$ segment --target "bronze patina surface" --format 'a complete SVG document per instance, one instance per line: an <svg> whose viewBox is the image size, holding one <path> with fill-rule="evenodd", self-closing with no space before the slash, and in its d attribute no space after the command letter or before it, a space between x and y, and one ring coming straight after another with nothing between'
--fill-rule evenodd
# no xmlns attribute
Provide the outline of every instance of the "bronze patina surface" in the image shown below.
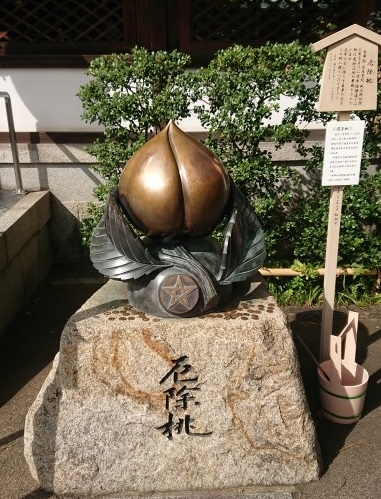
<svg viewBox="0 0 381 499"><path fill-rule="evenodd" d="M229 198L230 187L228 174L219 160L211 151L178 128L172 121L167 126L138 150L127 163L121 175L118 187L118 196L123 207L137 227L146 234L152 236L163 236L188 234L192 236L200 236L208 234L216 225Z"/></svg>
<svg viewBox="0 0 381 499"><path fill-rule="evenodd" d="M210 150L180 130L172 121L161 132L141 147L128 161L121 175L117 189L112 190L106 203L105 213L94 232L90 250L90 256L95 267L103 274L111 278L128 282L128 296L132 305L143 312L164 317L188 317L201 315L227 303L233 293L233 283L250 279L263 263L266 253L263 233L252 206L236 186L219 160ZM227 221L222 245L212 236L212 231L223 216ZM136 229L145 235L137 236Z"/></svg>

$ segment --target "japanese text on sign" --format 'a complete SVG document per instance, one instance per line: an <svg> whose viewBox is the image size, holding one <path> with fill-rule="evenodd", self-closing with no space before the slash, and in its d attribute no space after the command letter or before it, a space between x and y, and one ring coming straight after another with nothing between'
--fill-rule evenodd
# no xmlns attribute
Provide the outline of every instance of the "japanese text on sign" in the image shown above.
<svg viewBox="0 0 381 499"><path fill-rule="evenodd" d="M324 157L322 183L323 186L355 185L359 183L360 170L365 123L364 121L341 121L337 122L328 122L326 129L326 135Z"/></svg>
<svg viewBox="0 0 381 499"><path fill-rule="evenodd" d="M377 79L377 45L358 38L353 38L338 45L329 48L324 65L319 106L319 111L345 111L369 109L376 109Z"/></svg>
<svg viewBox="0 0 381 499"><path fill-rule="evenodd" d="M167 389L163 391L165 395L166 422L163 425L156 427L165 436L171 441L174 434L180 435L182 433L187 435L203 437L212 435L213 431L201 432L196 431L196 419L190 414L192 407L200 406L200 402L196 397L199 393L201 389L198 376L194 371L193 366L189 364L187 356L182 356L177 359L172 360L173 366L160 381L160 385L170 385Z"/></svg>

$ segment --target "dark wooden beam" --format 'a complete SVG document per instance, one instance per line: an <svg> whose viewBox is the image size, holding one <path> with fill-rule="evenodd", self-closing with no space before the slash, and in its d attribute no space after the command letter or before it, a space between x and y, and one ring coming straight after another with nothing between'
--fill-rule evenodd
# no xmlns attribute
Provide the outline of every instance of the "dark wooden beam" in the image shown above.
<svg viewBox="0 0 381 499"><path fill-rule="evenodd" d="M167 0L166 6L167 12L167 50L180 49L181 41L181 2L184 0Z"/></svg>
<svg viewBox="0 0 381 499"><path fill-rule="evenodd" d="M137 45L146 47L151 50L164 50L167 48L166 33L166 0L136 0L136 23Z"/></svg>
<svg viewBox="0 0 381 499"><path fill-rule="evenodd" d="M356 23L366 27L370 14L375 11L380 9L380 2L377 0L355 0L356 4Z"/></svg>
<svg viewBox="0 0 381 499"><path fill-rule="evenodd" d="M123 0L123 17L124 35L124 39L127 45L131 48L137 44L137 21L136 4L137 0Z"/></svg>

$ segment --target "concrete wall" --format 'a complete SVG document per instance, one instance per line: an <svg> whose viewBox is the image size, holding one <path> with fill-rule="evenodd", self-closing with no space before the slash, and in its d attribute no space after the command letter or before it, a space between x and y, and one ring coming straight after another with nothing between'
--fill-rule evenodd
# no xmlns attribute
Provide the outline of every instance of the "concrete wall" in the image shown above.
<svg viewBox="0 0 381 499"><path fill-rule="evenodd" d="M51 215L50 232L55 263L65 263L80 262L87 259L87 250L81 246L80 221L86 214L86 208L88 203L95 200L92 193L93 189L102 180L90 169L95 160L84 151L85 145L67 144L19 144L18 148L24 189L29 191L50 190ZM15 178L10 147L6 144L0 144L0 189L10 190L15 188Z"/></svg>
<svg viewBox="0 0 381 499"><path fill-rule="evenodd" d="M8 211L0 217L0 336L7 326L32 295L50 270L52 263L52 255L48 225L51 216L49 192L31 192L24 196Z"/></svg>

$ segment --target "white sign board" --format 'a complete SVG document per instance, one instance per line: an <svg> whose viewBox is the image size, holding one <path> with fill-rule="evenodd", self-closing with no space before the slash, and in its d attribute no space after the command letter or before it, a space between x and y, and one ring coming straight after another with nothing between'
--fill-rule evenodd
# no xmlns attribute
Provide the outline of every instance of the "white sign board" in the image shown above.
<svg viewBox="0 0 381 499"><path fill-rule="evenodd" d="M365 126L365 121L348 121L328 122L326 129L326 134L323 166L322 183L323 186L333 186L356 185L359 183L360 170Z"/></svg>

